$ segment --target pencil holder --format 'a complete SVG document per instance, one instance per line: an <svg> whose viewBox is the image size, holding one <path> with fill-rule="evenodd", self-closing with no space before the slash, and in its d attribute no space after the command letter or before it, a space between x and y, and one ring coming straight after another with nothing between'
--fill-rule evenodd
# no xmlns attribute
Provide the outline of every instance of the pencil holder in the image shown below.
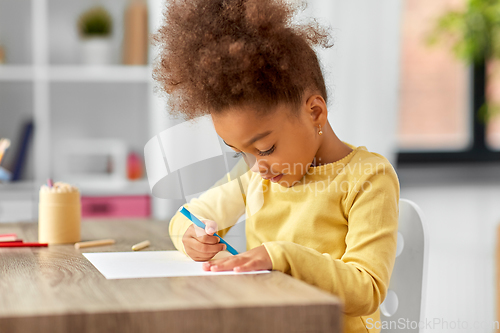
<svg viewBox="0 0 500 333"><path fill-rule="evenodd" d="M40 189L39 210L39 217L38 221L39 227L39 243L57 244L74 243L80 241L81 210L80 193L77 188L64 183L56 183L51 187L44 186Z"/></svg>

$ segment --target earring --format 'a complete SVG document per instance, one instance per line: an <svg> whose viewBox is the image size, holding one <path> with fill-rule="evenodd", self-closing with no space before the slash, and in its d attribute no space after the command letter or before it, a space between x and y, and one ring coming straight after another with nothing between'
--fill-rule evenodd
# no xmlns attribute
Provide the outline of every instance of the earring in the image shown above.
<svg viewBox="0 0 500 333"><path fill-rule="evenodd" d="M321 125L317 125L319 126L319 129L318 134L320 135L324 134L323 133L321 129Z"/></svg>

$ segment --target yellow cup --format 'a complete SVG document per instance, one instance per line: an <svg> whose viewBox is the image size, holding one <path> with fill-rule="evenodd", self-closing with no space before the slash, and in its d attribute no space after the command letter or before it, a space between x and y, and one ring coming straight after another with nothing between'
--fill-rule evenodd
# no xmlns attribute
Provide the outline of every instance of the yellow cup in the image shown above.
<svg viewBox="0 0 500 333"><path fill-rule="evenodd" d="M38 228L39 226L39 242L53 244L75 243L80 241L81 209L80 195L79 191L63 192L59 193L53 188L47 190L42 188L40 191Z"/></svg>

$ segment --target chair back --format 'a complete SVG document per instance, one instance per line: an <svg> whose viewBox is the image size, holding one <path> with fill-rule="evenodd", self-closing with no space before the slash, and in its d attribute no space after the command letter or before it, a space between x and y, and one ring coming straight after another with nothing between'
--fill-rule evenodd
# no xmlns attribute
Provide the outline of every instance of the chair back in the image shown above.
<svg viewBox="0 0 500 333"><path fill-rule="evenodd" d="M396 259L386 298L380 307L381 323L380 321L381 332L419 332L419 324L424 311L424 298L428 247L423 220L423 214L420 208L410 200L400 199L399 209L398 230Z"/></svg>

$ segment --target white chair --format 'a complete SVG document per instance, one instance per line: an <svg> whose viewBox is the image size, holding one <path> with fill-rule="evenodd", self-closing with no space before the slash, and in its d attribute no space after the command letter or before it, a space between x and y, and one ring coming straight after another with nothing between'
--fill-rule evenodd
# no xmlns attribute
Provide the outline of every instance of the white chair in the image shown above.
<svg viewBox="0 0 500 333"><path fill-rule="evenodd" d="M395 264L386 298L380 307L381 324L382 332L420 332L419 324L424 313L424 296L427 271L428 237L426 237L422 211L416 204L409 200L401 199L399 209L397 251Z"/></svg>

